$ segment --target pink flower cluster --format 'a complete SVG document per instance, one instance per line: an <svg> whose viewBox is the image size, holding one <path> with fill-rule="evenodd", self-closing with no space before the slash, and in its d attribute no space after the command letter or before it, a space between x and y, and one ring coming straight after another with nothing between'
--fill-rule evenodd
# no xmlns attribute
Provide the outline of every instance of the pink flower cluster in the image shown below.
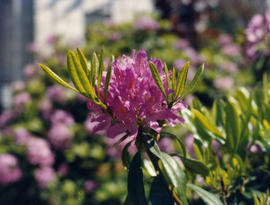
<svg viewBox="0 0 270 205"><path fill-rule="evenodd" d="M74 124L74 120L72 116L68 113L63 110L55 110L52 114L50 119L52 124L52 126L49 131L48 133L48 137L50 141L54 147L60 149L64 149L69 147L72 140L74 136L70 128L70 126Z"/></svg>
<svg viewBox="0 0 270 205"><path fill-rule="evenodd" d="M51 150L49 144L45 139L32 137L27 143L27 156L30 163L34 165L47 166L51 166L54 162L55 158L54 155Z"/></svg>
<svg viewBox="0 0 270 205"><path fill-rule="evenodd" d="M140 16L142 17L138 18L134 25L135 28L141 30L150 30L154 31L158 29L159 27L158 23L153 19L148 16Z"/></svg>
<svg viewBox="0 0 270 205"><path fill-rule="evenodd" d="M3 185L7 185L14 182L18 181L22 176L22 174L21 170L18 166L18 162L16 157L10 154L4 154L0 155L0 184Z"/></svg>
<svg viewBox="0 0 270 205"><path fill-rule="evenodd" d="M265 53L269 53L269 49L262 46L261 45L267 41L269 41L270 33L270 11L266 11L264 15L260 14L258 14L254 15L248 25L247 30L246 28L247 47L246 52L249 57L253 57L256 56L256 52L259 50L263 51Z"/></svg>
<svg viewBox="0 0 270 205"><path fill-rule="evenodd" d="M37 182L40 188L42 188L42 189L47 187L48 183L49 183L55 180L56 178L55 172L53 168L51 167L42 167L38 169L35 173L35 179Z"/></svg>
<svg viewBox="0 0 270 205"><path fill-rule="evenodd" d="M152 76L148 61L147 53L143 50L139 50L137 54L133 52L130 57L124 55L115 60L112 64L112 74L106 101L106 104L110 111L114 120L112 122L110 117L106 114L95 104L90 100L88 103L88 108L94 112L90 116L90 121L95 124L92 131L96 132L105 128L108 137L113 138L123 136L128 133L131 139L134 139L138 133L138 129L140 126L149 127L158 132L161 130L158 121L162 120L166 120L169 125L174 126L180 123L184 123L184 119L179 116L178 112L187 106L181 101L176 105L169 109L166 100L157 86ZM165 82L165 74L163 70L164 65L160 59L150 59L156 65L168 95L171 91ZM104 96L102 92L100 96Z"/></svg>

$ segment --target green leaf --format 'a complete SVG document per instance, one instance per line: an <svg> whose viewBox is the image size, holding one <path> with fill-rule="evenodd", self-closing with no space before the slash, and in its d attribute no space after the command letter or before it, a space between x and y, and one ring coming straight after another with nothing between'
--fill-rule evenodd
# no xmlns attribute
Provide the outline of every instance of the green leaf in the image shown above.
<svg viewBox="0 0 270 205"><path fill-rule="evenodd" d="M155 177L151 185L149 198L151 205L174 205L174 200L168 190L167 185L162 176L158 175L160 176Z"/></svg>
<svg viewBox="0 0 270 205"><path fill-rule="evenodd" d="M190 63L191 62L187 62L183 67L181 71L178 76L178 81L176 90L175 95L175 100L178 99L178 98L182 93L184 89L186 82L188 71Z"/></svg>
<svg viewBox="0 0 270 205"><path fill-rule="evenodd" d="M207 205L223 205L223 204L217 196L201 188L200 187L193 184L187 184L187 186L198 194Z"/></svg>
<svg viewBox="0 0 270 205"><path fill-rule="evenodd" d="M84 71L87 76L88 78L90 73L87 63L87 60L85 56L82 51L78 48L77 49L78 57L82 67Z"/></svg>
<svg viewBox="0 0 270 205"><path fill-rule="evenodd" d="M131 161L129 151L128 153L128 148L129 148L132 142L131 140L130 142L125 145L122 151L121 157L124 168L125 167L129 168L130 162Z"/></svg>
<svg viewBox="0 0 270 205"><path fill-rule="evenodd" d="M208 119L200 112L195 109L192 110L192 111L194 115L194 118L198 120L206 129L207 130L211 132L217 136L222 138L223 140L224 138L222 134Z"/></svg>
<svg viewBox="0 0 270 205"><path fill-rule="evenodd" d="M147 203L145 195L145 193L143 181L143 177L142 168L141 169L142 163L141 156L140 152L137 152L133 158L131 162L128 174L128 194L129 200L131 205L146 205Z"/></svg>
<svg viewBox="0 0 270 205"><path fill-rule="evenodd" d="M203 157L201 152L197 144L193 143L193 145L194 153L196 157L199 161L203 161Z"/></svg>
<svg viewBox="0 0 270 205"><path fill-rule="evenodd" d="M202 79L204 70L204 65L202 64L198 71L196 73L193 79L189 85L185 88L182 94L182 99L184 98L191 93L194 92L194 91L197 87Z"/></svg>
<svg viewBox="0 0 270 205"><path fill-rule="evenodd" d="M97 56L95 52L92 55L91 64L90 77L90 81L92 84L92 86L95 86L96 78L99 66L99 61Z"/></svg>
<svg viewBox="0 0 270 205"><path fill-rule="evenodd" d="M240 119L237 113L237 109L235 105L233 103L229 102L228 102L225 109L226 114L225 121L226 140L226 144L228 145L231 150L231 151L236 152L238 148L240 140L241 131L240 126Z"/></svg>
<svg viewBox="0 0 270 205"><path fill-rule="evenodd" d="M203 176L208 176L209 174L209 169L205 164L198 160L190 158L188 158L181 154L178 153L176 153L172 155L175 155L181 158L186 168L187 169L194 173L201 174Z"/></svg>
<svg viewBox="0 0 270 205"><path fill-rule="evenodd" d="M263 87L264 99L264 103L267 104L268 104L269 100L268 93L269 88L268 90L268 84L267 75L268 74L264 73L263 78Z"/></svg>
<svg viewBox="0 0 270 205"><path fill-rule="evenodd" d="M106 77L105 81L104 96L104 101L106 104L106 99L109 86L110 79L111 77L112 67L112 63L114 60L113 56L112 55L111 62L108 66Z"/></svg>
<svg viewBox="0 0 270 205"><path fill-rule="evenodd" d="M169 75L168 69L166 63L164 65L164 69L166 77L167 87L170 88L171 88L170 76Z"/></svg>
<svg viewBox="0 0 270 205"><path fill-rule="evenodd" d="M72 52L73 53L70 49L68 52L67 59L67 63L68 71L74 85L82 94L86 95L86 91L83 86L81 82L75 66L76 66L73 60Z"/></svg>
<svg viewBox="0 0 270 205"><path fill-rule="evenodd" d="M99 61L98 77L97 88L98 96L100 96L100 90L102 78L103 72L105 70L104 59L104 49L102 48Z"/></svg>
<svg viewBox="0 0 270 205"><path fill-rule="evenodd" d="M160 75L157 68L154 63L153 64L150 60L149 63L153 79L154 79L157 85L161 91L163 95L165 98L166 100L167 98L167 97L162 81L160 77Z"/></svg>
<svg viewBox="0 0 270 205"><path fill-rule="evenodd" d="M177 194L181 201L182 201L183 205L187 205L188 203L186 197L186 186L187 180L186 176L179 163L172 157L166 153L162 152L161 153L161 161L159 161L159 165L161 172L168 184L173 186L174 187Z"/></svg>
<svg viewBox="0 0 270 205"><path fill-rule="evenodd" d="M68 66L70 71L76 80L75 82L79 81L79 86L82 86L84 91L90 96L93 101L96 101L96 95L94 90L88 79L88 78L85 72L82 67L81 63L80 62L73 51L69 50L68 53Z"/></svg>
<svg viewBox="0 0 270 205"><path fill-rule="evenodd" d="M172 90L175 91L175 82L176 74L175 69L173 66L172 73Z"/></svg>
<svg viewBox="0 0 270 205"><path fill-rule="evenodd" d="M59 84L74 91L78 93L80 93L79 90L76 89L71 86L66 82L63 80L55 73L48 67L42 64L40 64L41 67L51 78L52 79Z"/></svg>

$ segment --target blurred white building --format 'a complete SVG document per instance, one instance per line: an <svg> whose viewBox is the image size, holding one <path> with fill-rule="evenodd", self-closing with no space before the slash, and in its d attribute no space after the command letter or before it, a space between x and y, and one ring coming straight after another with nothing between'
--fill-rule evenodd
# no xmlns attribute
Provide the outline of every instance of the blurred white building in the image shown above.
<svg viewBox="0 0 270 205"><path fill-rule="evenodd" d="M86 25L93 22L103 20L110 17L114 22L119 23L132 20L135 14L141 12L151 12L153 8L152 0L35 0L34 11L35 14L34 19L34 25L35 41L42 44L50 34L57 34L63 36L64 39L71 40L83 40L85 32Z"/></svg>
<svg viewBox="0 0 270 205"><path fill-rule="evenodd" d="M26 50L27 45L32 42L36 43L42 48L47 39L51 35L61 35L65 40L69 41L74 40L83 42L85 33L86 25L97 21L101 21L107 18L111 18L114 22L119 23L132 20L136 13L145 12L151 12L153 8L152 0L0 0L0 87L0 113L2 105L7 108L10 104L10 82L24 78L22 77L22 69L24 65L31 62L32 57Z"/></svg>

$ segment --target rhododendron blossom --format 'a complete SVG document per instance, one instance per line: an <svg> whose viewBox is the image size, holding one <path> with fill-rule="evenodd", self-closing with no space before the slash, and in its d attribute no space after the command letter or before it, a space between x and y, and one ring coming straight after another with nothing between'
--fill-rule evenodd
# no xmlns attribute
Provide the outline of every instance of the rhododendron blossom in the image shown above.
<svg viewBox="0 0 270 205"><path fill-rule="evenodd" d="M137 136L139 127L149 127L159 133L161 129L158 122L165 120L169 125L174 126L180 123L184 123L184 119L179 116L178 112L187 106L181 101L169 109L169 107L165 98L156 83L152 76L146 52L144 50L140 50L135 56L134 51L130 57L124 55L112 62L112 71L110 83L105 103L111 113L112 117L111 119L101 108L96 105L93 101L89 100L88 107L93 112L90 116L90 121L96 125L93 129L95 133L99 130L106 129L108 137L115 137L124 136L127 132L133 140ZM162 61L158 59L151 59L157 68L163 83L167 95L173 92L167 87L165 73L163 70L164 65ZM101 97L104 95L101 91Z"/></svg>

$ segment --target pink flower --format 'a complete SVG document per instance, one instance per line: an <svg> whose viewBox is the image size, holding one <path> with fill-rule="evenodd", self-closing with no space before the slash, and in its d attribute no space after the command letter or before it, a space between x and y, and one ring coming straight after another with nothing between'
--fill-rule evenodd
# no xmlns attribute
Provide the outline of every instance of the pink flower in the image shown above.
<svg viewBox="0 0 270 205"><path fill-rule="evenodd" d="M0 157L0 184L3 185L7 185L14 182L18 181L22 177L22 173L19 167L18 166L17 158L14 156L10 154L1 154Z"/></svg>
<svg viewBox="0 0 270 205"><path fill-rule="evenodd" d="M48 96L50 100L62 103L66 101L67 100L66 91L64 88L58 85L52 85L54 86L50 86L47 91L46 95Z"/></svg>
<svg viewBox="0 0 270 205"><path fill-rule="evenodd" d="M4 111L1 115L0 113L0 128L3 128L7 125L16 117L16 113L10 110L6 110L8 111Z"/></svg>
<svg viewBox="0 0 270 205"><path fill-rule="evenodd" d="M46 99L42 101L39 104L39 108L42 113L43 119L44 117L47 121L48 120L51 112L53 108L53 104L52 103L49 99Z"/></svg>
<svg viewBox="0 0 270 205"><path fill-rule="evenodd" d="M98 185L99 184L95 181L91 180L86 180L88 181L85 181L84 185L86 192L90 193L90 192L94 191L94 190Z"/></svg>
<svg viewBox="0 0 270 205"><path fill-rule="evenodd" d="M39 74L40 72L38 67L33 64L29 64L25 65L23 72L26 79L28 79L28 80L33 78L39 76Z"/></svg>
<svg viewBox="0 0 270 205"><path fill-rule="evenodd" d="M17 108L21 108L31 100L31 95L30 97L29 93L26 92L22 92L14 96L13 101L13 105Z"/></svg>
<svg viewBox="0 0 270 205"><path fill-rule="evenodd" d="M195 158L194 148L193 146L194 140L194 136L190 134L188 135L184 138L184 142L186 146L188 153L192 156L190 157Z"/></svg>
<svg viewBox="0 0 270 205"><path fill-rule="evenodd" d="M31 133L28 132L25 128L21 127L18 128L14 131L15 135L15 142L20 145L24 144L32 137Z"/></svg>
<svg viewBox="0 0 270 205"><path fill-rule="evenodd" d="M62 163L58 168L58 170L57 170L59 174L60 177L65 177L69 172L69 168L68 164L64 163Z"/></svg>
<svg viewBox="0 0 270 205"><path fill-rule="evenodd" d="M176 48L180 49L184 49L189 47L190 46L189 41L188 41L185 39L180 39L176 41L175 46Z"/></svg>
<svg viewBox="0 0 270 205"><path fill-rule="evenodd" d="M141 30L152 30L154 31L158 29L159 27L158 23L153 19L148 16L142 16L138 19L137 20L134 25L135 28Z"/></svg>
<svg viewBox="0 0 270 205"><path fill-rule="evenodd" d="M48 133L48 137L50 141L55 148L64 149L69 147L71 143L72 139L74 135L73 134L68 126L68 125L61 123L56 123L58 124L53 124L53 125L50 129Z"/></svg>
<svg viewBox="0 0 270 205"><path fill-rule="evenodd" d="M236 45L232 44L228 44L228 45L223 46L221 50L221 52L225 54L226 55L230 56L234 57L232 56L236 56L240 55L240 47Z"/></svg>
<svg viewBox="0 0 270 205"><path fill-rule="evenodd" d="M168 153L172 153L174 150L173 146L173 142L172 139L168 138L162 138L158 143L159 146L161 151Z"/></svg>
<svg viewBox="0 0 270 205"><path fill-rule="evenodd" d="M35 179L37 182L39 187L43 189L47 187L48 183L55 181L56 178L54 169L51 167L42 167L38 169L35 173Z"/></svg>
<svg viewBox="0 0 270 205"><path fill-rule="evenodd" d="M34 165L49 166L53 164L55 159L54 155L51 150L48 142L45 140L41 138L36 138L32 137L27 143L27 157L30 163Z"/></svg>
<svg viewBox="0 0 270 205"><path fill-rule="evenodd" d="M230 77L223 77L221 78L217 78L214 80L214 84L216 88L221 89L227 90L233 87L234 83L233 79Z"/></svg>
<svg viewBox="0 0 270 205"><path fill-rule="evenodd" d="M148 62L148 58L146 52L141 49L136 55L132 54L131 57L123 56L115 60L112 64L112 74L106 103L116 123L111 126L111 119L95 104L91 101L88 102L88 108L94 112L90 116L90 123L96 123L95 128L96 133L98 130L107 129L107 136L111 138L123 136L128 133L131 139L134 139L137 135L139 126L150 127L160 133L160 129L158 122L160 120L166 120L170 126L174 126L179 123L184 123L184 119L179 116L178 112L187 106L181 101L176 105L169 109L166 100L157 86L152 76ZM165 73L162 71L163 65L162 61L155 59L150 60L156 65L168 95L171 91L167 87L165 80Z"/></svg>
<svg viewBox="0 0 270 205"><path fill-rule="evenodd" d="M68 125L72 125L74 124L74 120L71 114L63 110L58 109L54 111L50 117L50 120L52 124L62 123Z"/></svg>

